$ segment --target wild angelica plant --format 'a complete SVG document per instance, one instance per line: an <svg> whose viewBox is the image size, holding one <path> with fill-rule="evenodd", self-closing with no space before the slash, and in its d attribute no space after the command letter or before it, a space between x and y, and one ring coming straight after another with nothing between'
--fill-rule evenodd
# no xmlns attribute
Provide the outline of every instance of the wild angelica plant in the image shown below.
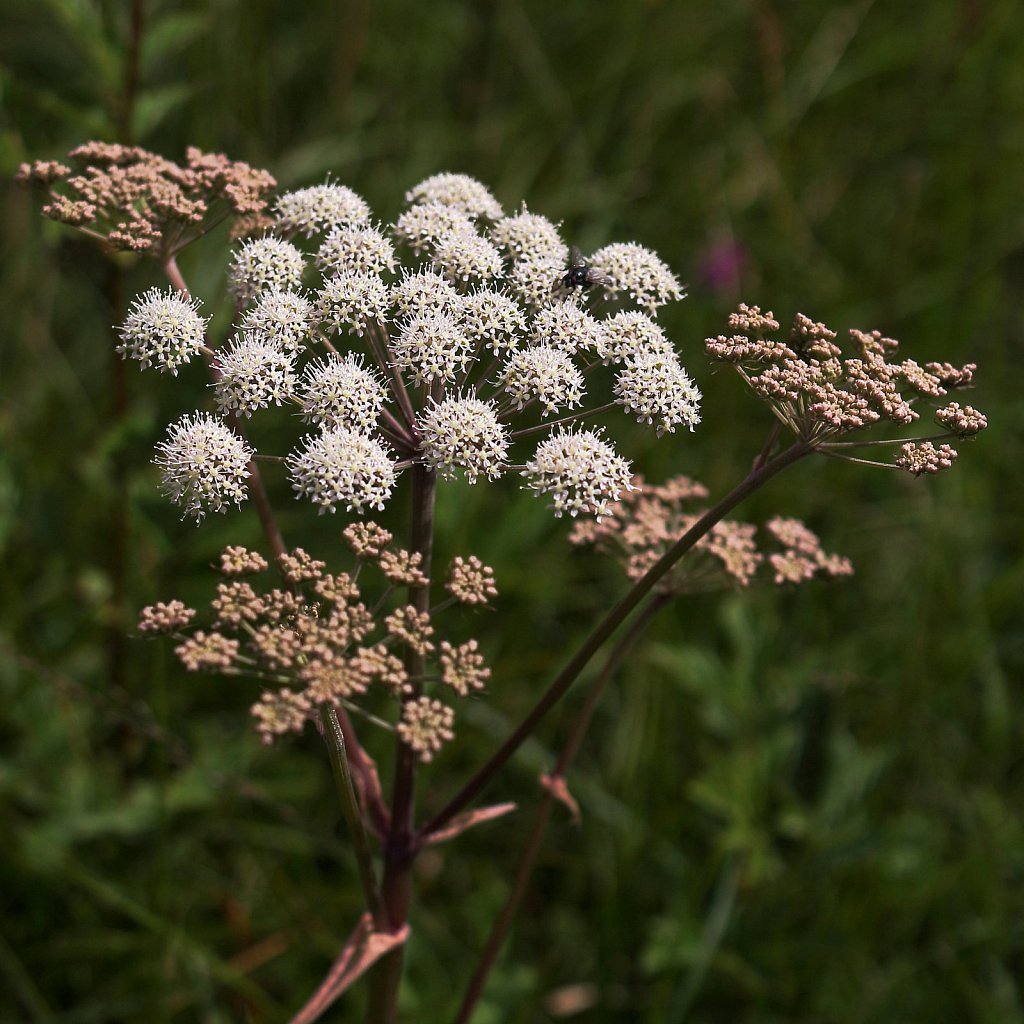
<svg viewBox="0 0 1024 1024"><path fill-rule="evenodd" d="M156 452L164 493L195 521L253 499L278 576L262 554L235 545L225 549L207 626L195 627L196 611L172 600L142 610L140 632L169 634L185 668L252 678L256 727L267 743L316 722L327 743L367 908L330 974L293 1021L313 1021L371 966L369 1020L394 1021L412 898L412 865L422 848L510 810L511 804L470 811L471 803L626 620L633 617L598 673L547 787L510 893L467 991L457 1020L469 1020L525 888L553 800L576 810L564 778L599 697L658 609L679 595L722 585L746 586L763 567L782 585L851 572L846 559L824 553L816 536L797 520L775 517L767 525L775 550L759 550L753 525L726 521L730 510L781 470L812 453L922 474L948 468L957 454L948 441L973 435L987 424L980 412L952 401L936 411L939 433L915 438L863 436L881 423L902 429L921 416L917 406L972 383L974 368L894 359L897 343L874 332L849 332L857 354L844 358L833 331L799 314L784 340L773 314L742 305L729 319L730 334L706 340L711 359L732 365L777 419L749 474L713 506L704 487L684 476L653 487L638 477L607 435L621 412L651 427L656 438L699 424L701 397L657 319L660 308L684 294L678 280L655 254L634 243L615 243L573 260L556 224L524 206L508 215L485 186L461 174L437 174L408 190L405 209L385 228L353 190L331 181L270 199L274 179L246 165L191 150L183 167L135 147L90 143L70 153L71 163L43 162L23 167L21 177L49 191L44 213L115 247L157 258L170 284L138 297L118 330L120 354L171 375L200 352L209 363L212 393L204 407L173 422ZM429 820L416 819L415 775L454 738L459 701L484 691L492 673L476 640L454 643L439 634L451 604L484 605L497 595L493 571L469 552L453 561L441 580L432 561L436 487L456 477L481 485L511 478L575 520L571 540L617 554L631 584L505 742ZM239 240L226 274L235 314L217 345L175 257L227 215ZM361 516L340 531L350 552L344 564L328 564L284 543L260 473L284 473L297 498L324 512ZM269 406L294 407L296 427L275 452L253 450L246 423ZM387 507L402 473L412 477L406 546L366 516ZM392 792L386 796L359 734L366 727L386 730L395 741ZM587 397L600 376L610 377L612 401L596 405ZM857 449L900 447L888 463L860 458Z"/></svg>

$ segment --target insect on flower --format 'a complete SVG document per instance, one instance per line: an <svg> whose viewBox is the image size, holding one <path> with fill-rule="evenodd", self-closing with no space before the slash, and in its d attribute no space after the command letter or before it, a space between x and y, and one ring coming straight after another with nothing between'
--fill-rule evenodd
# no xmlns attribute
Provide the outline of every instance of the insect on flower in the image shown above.
<svg viewBox="0 0 1024 1024"><path fill-rule="evenodd" d="M584 290L596 284L608 283L609 279L605 274L589 266L578 247L573 246L570 251L570 266L560 282L563 287L568 290L578 287Z"/></svg>

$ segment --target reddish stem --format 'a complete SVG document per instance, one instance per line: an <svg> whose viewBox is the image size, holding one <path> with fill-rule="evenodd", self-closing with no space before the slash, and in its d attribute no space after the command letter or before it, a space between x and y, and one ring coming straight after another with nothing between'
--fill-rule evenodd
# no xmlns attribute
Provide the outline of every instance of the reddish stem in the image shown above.
<svg viewBox="0 0 1024 1024"><path fill-rule="evenodd" d="M670 570L708 531L737 505L780 471L811 452L814 448L798 440L789 448L749 473L747 477L695 523L654 565L605 616L522 722L492 756L442 809L420 829L418 836L420 841L446 824L475 798L533 732L550 710L568 690L591 659L640 602Z"/></svg>

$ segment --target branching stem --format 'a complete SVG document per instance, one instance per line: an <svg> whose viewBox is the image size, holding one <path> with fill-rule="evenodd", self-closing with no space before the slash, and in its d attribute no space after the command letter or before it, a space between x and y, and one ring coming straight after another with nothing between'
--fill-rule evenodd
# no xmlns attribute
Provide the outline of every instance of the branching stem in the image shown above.
<svg viewBox="0 0 1024 1024"><path fill-rule="evenodd" d="M708 531L737 505L779 472L811 452L814 448L798 440L790 447L749 473L747 477L713 507L703 514L601 620L581 647L520 724L492 756L469 780L442 809L419 830L418 839L420 843L445 825L477 796L533 732L550 710L569 689L595 654L658 582Z"/></svg>

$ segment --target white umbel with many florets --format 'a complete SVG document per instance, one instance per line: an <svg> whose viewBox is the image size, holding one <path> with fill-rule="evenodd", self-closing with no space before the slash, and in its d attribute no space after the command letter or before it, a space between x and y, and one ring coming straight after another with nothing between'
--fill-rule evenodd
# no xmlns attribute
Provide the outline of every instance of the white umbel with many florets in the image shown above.
<svg viewBox="0 0 1024 1024"><path fill-rule="evenodd" d="M274 405L292 406L298 416L278 419L280 429L291 429L290 454L260 456L283 464L296 494L323 511L380 509L390 498L400 473L415 466L472 484L518 472L532 492L549 496L555 514L603 516L632 479L629 463L612 447L612 417L625 412L660 435L699 423L700 396L656 316L664 304L683 295L679 281L653 252L635 243L613 243L584 258L564 241L555 222L522 206L509 217L484 185L462 174L438 174L409 189L406 207L388 227L375 226L369 206L348 187L331 182L280 196L268 234L239 244L227 272L238 332L213 348L216 404L223 421L203 413L179 425L160 451L166 491L196 517L240 500L250 450L232 426ZM188 296L149 292L136 303L121 330L120 352L171 373L204 347L205 322ZM241 463L233 475L209 452L216 440ZM198 447L191 462L183 447L192 438ZM300 420L314 431L299 441Z"/></svg>
<svg viewBox="0 0 1024 1024"><path fill-rule="evenodd" d="M480 475L493 480L500 476L506 462L509 445L508 430L500 423L495 406L471 396L446 399L426 407L419 422L422 449L428 463L442 478L449 479L456 475L455 469L461 469L466 479L474 484Z"/></svg>
<svg viewBox="0 0 1024 1024"><path fill-rule="evenodd" d="M243 439L218 418L204 413L184 416L169 427L167 439L158 445L155 461L162 469L162 490L173 501L184 508L183 516L193 516L198 522L208 511L221 512L232 504L240 504L244 499L249 462L254 454Z"/></svg>
<svg viewBox="0 0 1024 1024"><path fill-rule="evenodd" d="M134 300L126 320L118 329L121 340L116 351L124 356L138 360L143 368L155 366L162 372L168 371L176 376L178 367L186 363L204 347L207 322L198 314L199 300L184 297L173 289L166 292L153 288Z"/></svg>

